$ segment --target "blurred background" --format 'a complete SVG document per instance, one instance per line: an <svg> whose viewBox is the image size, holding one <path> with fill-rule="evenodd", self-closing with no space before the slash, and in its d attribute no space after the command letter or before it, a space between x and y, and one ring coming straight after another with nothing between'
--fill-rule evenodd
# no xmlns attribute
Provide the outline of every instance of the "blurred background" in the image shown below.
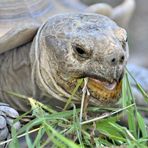
<svg viewBox="0 0 148 148"><path fill-rule="evenodd" d="M130 22L129 23L127 30L128 32L128 39L129 43L130 55L129 62L131 62L138 65L144 66L148 68L148 0L136 0L136 9ZM89 5L94 3L101 2L105 2L109 4L114 7L117 5L118 5L124 0L80 0L83 2Z"/></svg>

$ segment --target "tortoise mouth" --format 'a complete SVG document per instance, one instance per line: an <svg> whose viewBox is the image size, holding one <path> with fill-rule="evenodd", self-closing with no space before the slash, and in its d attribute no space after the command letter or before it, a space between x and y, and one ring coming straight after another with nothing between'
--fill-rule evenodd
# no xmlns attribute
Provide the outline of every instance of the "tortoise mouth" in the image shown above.
<svg viewBox="0 0 148 148"><path fill-rule="evenodd" d="M96 99L102 104L111 103L115 102L120 98L122 89L122 80L121 78L118 82L114 80L115 81L109 82L104 79L97 79L89 77L88 80L87 86L89 90L91 96Z"/></svg>
<svg viewBox="0 0 148 148"><path fill-rule="evenodd" d="M61 88L63 88L66 93L68 89L68 94L69 92L70 96L73 91L75 87L76 89L77 80L81 78L88 78L87 87L90 93L90 97L89 101L94 105L101 105L105 106L109 105L109 106L118 101L121 95L122 87L122 83L123 73L121 76L119 80L118 81L116 80L109 81L109 80L103 77L101 77L98 75L91 74L87 75L85 73L85 77L84 75L80 77L76 77L68 81L62 79L60 76L60 80L62 80L67 83L61 83L67 85L61 85L59 84ZM82 89L84 85L84 83L82 83L79 90L78 91L76 95L75 101L79 104L81 102L79 102L81 98L82 93Z"/></svg>

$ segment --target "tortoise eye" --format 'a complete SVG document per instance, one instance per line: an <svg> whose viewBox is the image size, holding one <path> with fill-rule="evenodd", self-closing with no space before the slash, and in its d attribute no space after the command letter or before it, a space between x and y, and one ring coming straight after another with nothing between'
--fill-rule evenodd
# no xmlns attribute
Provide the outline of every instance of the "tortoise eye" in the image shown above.
<svg viewBox="0 0 148 148"><path fill-rule="evenodd" d="M78 55L79 56L83 58L88 58L89 56L89 55L85 50L85 49L78 45L73 45L73 48L74 50Z"/></svg>
<svg viewBox="0 0 148 148"><path fill-rule="evenodd" d="M81 48L77 46L76 45L75 50L76 50L78 54L82 55L85 54L85 51Z"/></svg>

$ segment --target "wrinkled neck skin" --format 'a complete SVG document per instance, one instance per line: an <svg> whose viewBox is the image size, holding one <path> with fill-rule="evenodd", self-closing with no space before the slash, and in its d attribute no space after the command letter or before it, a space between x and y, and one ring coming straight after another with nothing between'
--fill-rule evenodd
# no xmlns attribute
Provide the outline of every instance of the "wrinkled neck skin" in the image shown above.
<svg viewBox="0 0 148 148"><path fill-rule="evenodd" d="M34 42L33 42L14 49L10 51L0 55L0 72L1 70L0 79L0 102L7 103L12 107L16 109L21 112L25 112L29 110L30 108L29 102L21 98L8 94L8 92L23 95L27 97L32 97L45 104L49 105L54 106L55 104L61 106L61 101L54 100L53 98L58 98L59 92L55 92L55 89L56 90L51 81L51 78L49 78L49 74L51 71L49 70L50 66L50 59L48 59L48 56L44 55L45 53L41 51L38 52L40 56L39 60L41 61L39 69L38 70L37 64L35 60L35 57ZM40 68L41 76L38 71ZM39 50L44 47L40 48L39 46ZM49 88L46 88L46 84L47 86ZM54 70L54 66L53 64L53 68ZM48 61L47 63L45 62Z"/></svg>
<svg viewBox="0 0 148 148"><path fill-rule="evenodd" d="M44 35L42 35L42 30L44 27L43 25L38 32L32 44L30 52L30 56L32 71L32 80L34 88L33 87L35 99L36 98L39 98L38 100L53 107L54 108L58 109L62 109L64 106L67 100L70 96L70 94L64 89L66 88L69 90L73 90L74 86L75 88L75 83L72 84L73 85L69 85L70 83L67 81L62 79L60 75L61 73L59 67L59 61L55 56L54 49L53 51L51 46L50 48L50 45L47 45ZM76 102L77 104L78 100L79 99L74 97L75 104ZM64 87L60 86L63 85ZM39 91L40 93L40 94L38 93ZM40 96L40 99L39 97L37 96Z"/></svg>
<svg viewBox="0 0 148 148"><path fill-rule="evenodd" d="M0 78L0 102L4 102L9 104L12 107L18 110L19 111L27 111L29 107L29 106L25 100L21 98L17 98L16 96L10 95L6 92L12 92L17 94L24 95L29 97L32 96L32 90L31 71L31 67L30 63L29 54L31 43L29 43L27 44L11 50L0 55L0 73L1 71Z"/></svg>
<svg viewBox="0 0 148 148"><path fill-rule="evenodd" d="M27 97L32 97L37 100L47 105L55 106L55 104L58 106L62 107L63 97L58 97L60 96L60 92L55 88L54 83L51 79L50 74L53 76L55 74L54 69L56 69L56 65L54 62L54 59L49 59L53 56L49 56L49 53L46 53L46 50L41 50L44 48L44 44L42 42L39 47L37 51L35 51L35 38L33 42L14 49L10 51L0 55L0 72L1 70L0 79L0 102L8 103L10 106L16 109L21 112L25 112L29 110L30 108L29 102L21 98L8 94L7 92L10 92L26 96ZM62 102L55 99L53 98L59 98ZM36 55L39 56L36 61ZM57 109L60 107L56 107ZM63 105L64 107L64 102Z"/></svg>

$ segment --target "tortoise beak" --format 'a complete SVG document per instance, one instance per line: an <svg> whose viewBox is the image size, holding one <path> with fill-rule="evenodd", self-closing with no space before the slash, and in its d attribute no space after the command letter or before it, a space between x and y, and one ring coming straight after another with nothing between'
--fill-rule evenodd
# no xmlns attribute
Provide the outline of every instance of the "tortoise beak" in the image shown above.
<svg viewBox="0 0 148 148"><path fill-rule="evenodd" d="M90 95L94 98L101 102L101 104L112 103L118 101L119 97L120 98L122 90L122 80L123 76L122 74L118 81L114 80L112 82L104 81L101 79L102 80L92 78L90 77L88 78L88 82L87 86L90 92Z"/></svg>

